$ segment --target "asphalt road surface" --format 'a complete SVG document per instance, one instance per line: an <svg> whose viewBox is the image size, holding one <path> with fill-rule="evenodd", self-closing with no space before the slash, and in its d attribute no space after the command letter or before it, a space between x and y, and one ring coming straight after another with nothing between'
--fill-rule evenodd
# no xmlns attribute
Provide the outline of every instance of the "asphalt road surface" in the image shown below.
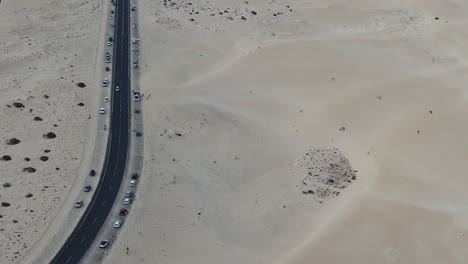
<svg viewBox="0 0 468 264"><path fill-rule="evenodd" d="M111 210L121 185L125 169L127 157L129 139L130 95L130 61L129 57L130 15L130 8L128 0L116 0L114 39L114 54L113 58L114 62L112 83L111 87L113 91L111 99L111 108L108 112L111 116L111 121L109 129L109 142L107 148L106 157L100 179L98 185L90 203L75 229L66 242L50 263L67 264L79 263L90 247L97 236ZM115 92L115 86L121 87L119 92Z"/></svg>

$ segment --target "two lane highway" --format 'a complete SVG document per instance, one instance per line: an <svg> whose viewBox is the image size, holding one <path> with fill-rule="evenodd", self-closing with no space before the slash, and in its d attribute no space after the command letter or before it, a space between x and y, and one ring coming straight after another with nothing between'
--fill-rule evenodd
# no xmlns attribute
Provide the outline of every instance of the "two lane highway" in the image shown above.
<svg viewBox="0 0 468 264"><path fill-rule="evenodd" d="M114 62L112 83L111 87L113 95L111 101L109 135L105 161L99 182L91 202L87 207L85 212L74 230L63 246L50 263L65 264L70 264L79 263L90 247L101 229L112 207L117 195L123 179L127 158L129 138L130 123L130 70L129 47L130 25L130 9L128 0L116 0L116 4L114 38L114 54L113 58ZM120 92L115 91L116 86L120 86Z"/></svg>

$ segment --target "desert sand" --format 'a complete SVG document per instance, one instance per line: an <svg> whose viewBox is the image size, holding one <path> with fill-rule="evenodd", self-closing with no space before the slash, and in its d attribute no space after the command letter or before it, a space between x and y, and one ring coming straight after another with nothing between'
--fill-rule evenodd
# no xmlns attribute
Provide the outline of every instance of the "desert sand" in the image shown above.
<svg viewBox="0 0 468 264"><path fill-rule="evenodd" d="M326 1L140 0L139 5L139 26L141 42L141 85L144 96L143 104L145 153L143 173L130 214L103 263L455 263L468 263L468 221L465 160L468 147L467 103L466 96L468 43L467 2L454 0L430 1Z"/></svg>
<svg viewBox="0 0 468 264"><path fill-rule="evenodd" d="M101 47L99 44L103 9L100 1L47 1L3 0L0 5L0 130L1 137L0 148L0 224L0 263L48 263L41 256L47 259L53 256L71 231L84 210L73 209L74 199L81 198L87 203L93 193L85 195L82 190L84 184L96 184L98 179L89 177L90 167L102 162L100 158L93 159L93 151L105 147L105 142L96 141L98 133L98 95L102 90L99 85L101 61L96 55Z"/></svg>

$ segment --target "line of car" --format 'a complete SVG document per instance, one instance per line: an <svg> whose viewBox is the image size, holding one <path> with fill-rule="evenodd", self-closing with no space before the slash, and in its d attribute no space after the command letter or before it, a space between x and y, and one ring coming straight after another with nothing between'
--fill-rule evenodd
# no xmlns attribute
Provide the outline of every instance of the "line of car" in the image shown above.
<svg viewBox="0 0 468 264"><path fill-rule="evenodd" d="M123 206L130 206L132 202L132 198L134 194L132 190L126 190L123 202ZM135 188L137 184L138 174L133 172L129 185L130 187ZM99 248L105 249L110 243L108 239L103 239L99 244ZM113 225L114 228L120 228L124 223L123 219L116 219ZM128 208L121 208L119 211L119 216L122 217L126 216L128 213ZM107 51L105 57L107 63L111 63L111 54ZM109 84L108 78L104 78L102 85L103 87L107 87ZM139 102L140 98L139 93L134 94L134 100ZM134 69L138 68L138 61L133 60L133 67ZM102 106L99 110L100 114L105 114L105 110ZM112 38L109 38L109 41L107 42L107 46L112 46ZM120 86L115 86L115 92L120 92ZM96 173L93 169L90 173L90 177L96 175ZM111 11L110 19L114 19L114 10ZM139 48L132 48L131 51L135 52L139 52ZM116 7L116 0L111 0L112 5ZM109 102L109 98L104 96L104 102ZM136 7L134 4L131 9L132 11L136 11ZM132 29L136 29L137 25L132 23ZM106 67L106 72L110 71L110 67ZM110 27L114 29L114 24L111 23ZM136 42L140 41L138 39ZM81 205L82 207L82 200ZM133 44L133 38L132 41Z"/></svg>

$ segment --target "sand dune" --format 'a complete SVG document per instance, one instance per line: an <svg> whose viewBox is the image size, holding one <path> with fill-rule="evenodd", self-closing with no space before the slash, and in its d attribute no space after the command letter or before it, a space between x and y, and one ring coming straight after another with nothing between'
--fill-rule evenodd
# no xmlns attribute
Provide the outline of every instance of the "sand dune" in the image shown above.
<svg viewBox="0 0 468 264"><path fill-rule="evenodd" d="M467 202L464 160L468 143L466 88L468 66L466 2L453 0L425 1L261 1L140 0L138 4L141 45L141 81L143 98L145 161L134 203L117 240L113 242L104 263L374 263L467 263ZM46 1L40 1L23 11L24 1L18 1L10 8L1 10L1 34L7 36L1 46L5 58L0 64L3 142L15 136L22 141L16 145L2 145L1 155L11 155L12 161L2 160L0 170L11 187L2 187L1 200L12 205L2 208L2 241L12 241L2 244L2 260L14 262L21 258L41 235L68 193L73 194L72 184L81 160L86 131L89 109L75 105L81 101L88 107L89 91L75 87L71 81L91 82L85 65L91 58L92 42L73 53L78 41L70 38L86 39L92 30L91 7L78 2L61 4L50 2L50 13L40 12ZM46 184L55 188L54 195L37 190ZM29 238L13 243L13 236L19 231ZM38 160L45 149L51 149L46 162ZM44 139L42 133L55 132L58 139ZM27 167L36 168L34 173L22 172ZM31 122L36 114L45 120ZM13 106L15 102L24 104L25 108ZM56 26L64 29L51 31Z"/></svg>
<svg viewBox="0 0 468 264"><path fill-rule="evenodd" d="M463 120L467 113L465 95L467 49L463 45L467 38L463 9L467 5L460 1L401 1L397 2L349 1L168 1L140 1L140 29L142 41L142 85L145 95L152 97L144 99L145 144L145 160L143 177L127 224L105 262L218 263L463 263L468 259L464 250L466 226L464 161L468 128Z"/></svg>

